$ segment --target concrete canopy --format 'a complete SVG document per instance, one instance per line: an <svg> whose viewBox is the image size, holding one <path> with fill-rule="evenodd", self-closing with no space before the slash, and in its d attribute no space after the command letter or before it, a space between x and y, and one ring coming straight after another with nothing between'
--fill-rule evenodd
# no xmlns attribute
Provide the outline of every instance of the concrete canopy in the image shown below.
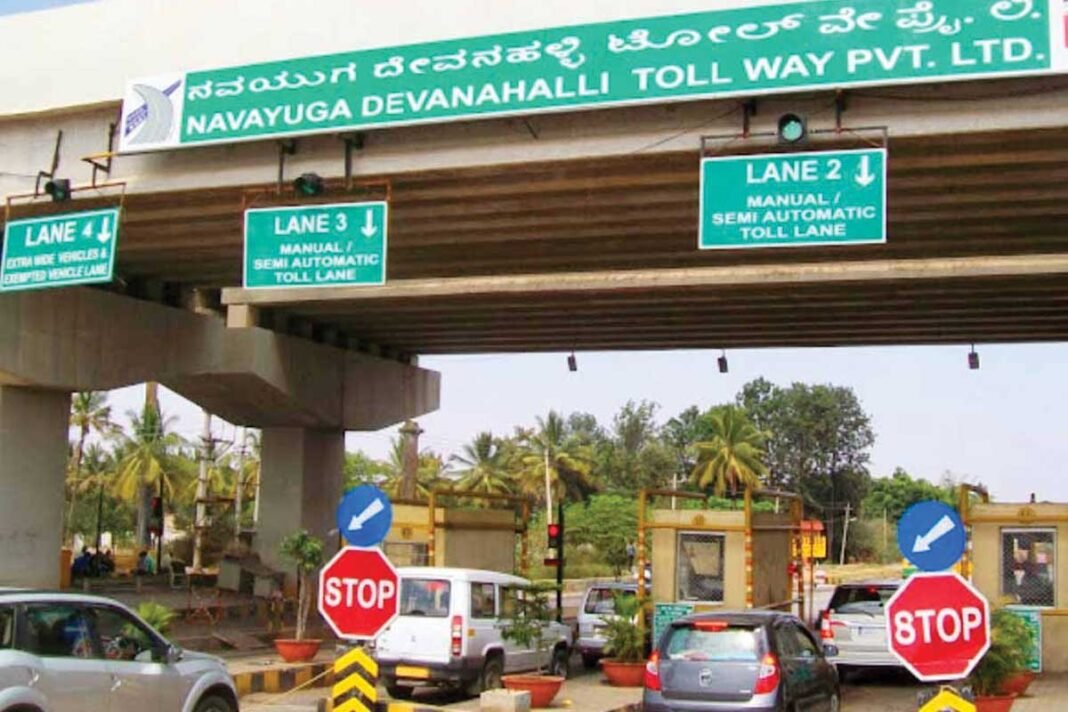
<svg viewBox="0 0 1068 712"><path fill-rule="evenodd" d="M232 423L260 427L299 427L373 431L438 408L440 374L413 366L348 351L257 328L228 328L223 319L96 290L78 289L10 294L0 297L0 384L70 391L111 389L152 380L161 383Z"/></svg>

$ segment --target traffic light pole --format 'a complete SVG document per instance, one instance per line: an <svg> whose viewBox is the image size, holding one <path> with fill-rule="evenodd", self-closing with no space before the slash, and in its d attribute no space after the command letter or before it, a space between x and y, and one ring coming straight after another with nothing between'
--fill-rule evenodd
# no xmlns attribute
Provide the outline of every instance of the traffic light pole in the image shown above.
<svg viewBox="0 0 1068 712"><path fill-rule="evenodd" d="M565 533L564 510L563 497L558 504L558 522L560 529L560 537L559 546L557 550L556 591L556 617L558 623L562 623L563 615L563 597L562 593L563 587L563 578L565 558L565 544L564 539Z"/></svg>

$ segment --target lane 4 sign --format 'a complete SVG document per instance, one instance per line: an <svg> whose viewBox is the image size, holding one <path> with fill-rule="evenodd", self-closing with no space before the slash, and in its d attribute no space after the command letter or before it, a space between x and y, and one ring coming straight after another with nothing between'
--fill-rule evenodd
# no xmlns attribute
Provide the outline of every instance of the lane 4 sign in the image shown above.
<svg viewBox="0 0 1068 712"><path fill-rule="evenodd" d="M990 615L988 602L971 584L955 573L916 573L886 603L887 633L891 651L918 679L927 682L961 679L967 676L990 647Z"/></svg>

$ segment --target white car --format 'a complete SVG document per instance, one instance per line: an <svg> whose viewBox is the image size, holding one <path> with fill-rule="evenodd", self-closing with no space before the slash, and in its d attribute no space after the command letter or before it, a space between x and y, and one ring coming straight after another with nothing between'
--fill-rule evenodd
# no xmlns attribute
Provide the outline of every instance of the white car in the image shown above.
<svg viewBox="0 0 1068 712"><path fill-rule="evenodd" d="M527 649L501 635L516 610L516 601L531 584L526 579L496 572L467 569L427 567L400 568L400 616L375 640L374 649L380 675L390 695L397 699L409 699L417 686L458 687L473 696L485 690L501 688L501 675L543 669L554 675L567 676L572 641L570 627L554 622L546 623L545 645L541 650Z"/></svg>
<svg viewBox="0 0 1068 712"><path fill-rule="evenodd" d="M0 588L0 712L237 712L238 700L235 685L222 661L212 656L184 651L173 645L123 605L103 597Z"/></svg>
<svg viewBox="0 0 1068 712"><path fill-rule="evenodd" d="M901 667L901 663L890 651L886 631L885 604L901 586L902 581L874 581L868 582L841 584L834 591L827 610L822 614L820 621L820 633L823 643L833 645L839 653L828 660L835 664L843 677L853 670L868 667Z"/></svg>

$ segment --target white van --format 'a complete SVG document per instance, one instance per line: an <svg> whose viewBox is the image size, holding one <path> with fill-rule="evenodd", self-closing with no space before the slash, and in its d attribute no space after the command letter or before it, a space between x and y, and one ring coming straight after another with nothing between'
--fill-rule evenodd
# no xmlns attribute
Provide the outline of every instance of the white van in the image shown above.
<svg viewBox="0 0 1068 712"><path fill-rule="evenodd" d="M417 686L458 687L473 696L485 690L501 687L501 675L543 669L554 675L567 676L572 641L570 627L553 622L547 624L546 645L542 651L521 648L515 642L503 639L502 632L515 612L515 602L531 584L526 579L496 572L467 569L428 567L400 567L400 616L375 640L374 649L380 675L390 695L397 699L409 699Z"/></svg>

